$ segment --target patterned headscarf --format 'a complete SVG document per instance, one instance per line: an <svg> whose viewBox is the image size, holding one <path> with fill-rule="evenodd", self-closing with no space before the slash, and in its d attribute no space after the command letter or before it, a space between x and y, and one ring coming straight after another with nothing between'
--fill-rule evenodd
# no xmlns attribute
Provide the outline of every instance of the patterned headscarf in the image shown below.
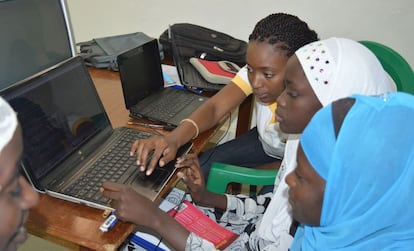
<svg viewBox="0 0 414 251"><path fill-rule="evenodd" d="M354 94L380 94L391 90L396 90L395 84L384 70L375 55L367 48L358 42L344 38L337 38L333 37L328 39L311 43L302 47L295 53L299 60L305 73L307 78L320 102L325 106L335 100Z"/></svg>
<svg viewBox="0 0 414 251"><path fill-rule="evenodd" d="M414 96L404 93L392 93L387 95L373 96L366 96L354 95L355 102L346 115L343 121L337 137L334 132L333 117L335 110L331 105L319 111L313 118L301 136L300 143L309 162L313 167L326 181L321 217L320 227L304 226L298 230L291 250L411 250L414 246L414 206L411 202L414 197L414 133L412 133L414 121Z"/></svg>
<svg viewBox="0 0 414 251"><path fill-rule="evenodd" d="M12 138L17 127L18 122L17 121L17 117L15 112L11 107L4 99L0 97L0 152L2 151L5 146L9 143Z"/></svg>

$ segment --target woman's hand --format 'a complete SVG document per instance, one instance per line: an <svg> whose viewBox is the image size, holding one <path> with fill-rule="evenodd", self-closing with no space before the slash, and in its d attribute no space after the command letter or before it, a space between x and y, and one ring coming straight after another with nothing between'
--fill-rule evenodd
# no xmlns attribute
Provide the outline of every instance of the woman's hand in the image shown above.
<svg viewBox="0 0 414 251"><path fill-rule="evenodd" d="M226 209L227 205L227 197L222 194L215 194L207 190L205 186L205 181L200 166L198 158L195 154L189 154L177 159L176 166L177 167L182 169L177 174L183 181L186 185L189 191L194 202L202 206L213 207L222 209Z"/></svg>
<svg viewBox="0 0 414 251"><path fill-rule="evenodd" d="M194 202L201 205L205 201L206 191L204 178L202 173L197 155L193 154L188 154L184 156L179 158L178 158L175 166L181 169L177 174L183 181L186 185L189 191Z"/></svg>
<svg viewBox="0 0 414 251"><path fill-rule="evenodd" d="M131 148L130 153L131 156L136 155L137 163L141 171L146 171L146 175L150 175L158 164L161 167L165 166L166 164L174 159L177 153L179 147L177 143L167 137L155 135L147 139L139 139L134 142Z"/></svg>
<svg viewBox="0 0 414 251"><path fill-rule="evenodd" d="M158 207L157 205L147 198L133 190L131 187L106 181L100 189L104 196L112 200L111 205L115 210L115 214L121 221L131 222L135 224L142 225L153 228L156 221L162 211Z"/></svg>
<svg viewBox="0 0 414 251"><path fill-rule="evenodd" d="M186 241L190 233L173 218L171 216L159 209L157 205L149 199L138 193L129 186L113 183L108 181L103 183L102 187L100 189L105 197L112 199L111 205L115 210L115 214L120 220L129 222L153 229L157 233L176 250L184 250L186 245Z"/></svg>

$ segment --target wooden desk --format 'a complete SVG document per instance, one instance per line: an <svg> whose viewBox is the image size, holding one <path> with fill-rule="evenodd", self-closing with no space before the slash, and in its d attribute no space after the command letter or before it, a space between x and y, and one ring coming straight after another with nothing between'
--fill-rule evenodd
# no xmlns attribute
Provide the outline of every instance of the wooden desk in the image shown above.
<svg viewBox="0 0 414 251"><path fill-rule="evenodd" d="M26 226L30 233L41 238L48 240L73 250L116 250L135 228L133 224L119 222L110 232L104 233L98 229L104 220L102 215L103 211L96 209L54 198L47 195L41 195L39 203L36 207L30 210L30 214ZM100 97L111 121L113 127L124 126L129 119L128 112L125 108L120 81L118 73L105 70L93 69L91 67L90 72ZM194 142L193 152L198 153L202 150L209 140L212 135L218 130L218 126L200 135ZM175 180L171 180L168 185L163 191L167 191L173 184ZM164 134L169 132L161 131Z"/></svg>

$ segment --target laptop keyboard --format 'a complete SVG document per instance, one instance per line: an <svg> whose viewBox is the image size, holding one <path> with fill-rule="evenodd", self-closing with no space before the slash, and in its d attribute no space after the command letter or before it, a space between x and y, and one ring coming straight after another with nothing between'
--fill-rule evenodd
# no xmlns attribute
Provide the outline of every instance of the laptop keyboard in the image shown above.
<svg viewBox="0 0 414 251"><path fill-rule="evenodd" d="M130 177L134 170L128 169L132 165L137 168L136 165L136 158L129 155L131 144L131 139L143 139L152 136L152 134L141 131L132 130L127 128L121 136L117 143L115 144L107 151L84 173L64 191L65 194L90 201L104 204L109 202L109 199L103 197L99 189L103 181L111 181L117 183L121 183L125 181ZM142 176L146 176L141 172L138 173ZM140 177L144 179L146 177Z"/></svg>
<svg viewBox="0 0 414 251"><path fill-rule="evenodd" d="M138 113L139 114L145 114L145 116L159 119L161 121L168 121L183 109L196 99L199 97L195 95L183 95L182 90L171 89L170 93L164 97L158 102L147 105L143 110L139 111L134 110L132 106L131 113L132 117L139 117Z"/></svg>

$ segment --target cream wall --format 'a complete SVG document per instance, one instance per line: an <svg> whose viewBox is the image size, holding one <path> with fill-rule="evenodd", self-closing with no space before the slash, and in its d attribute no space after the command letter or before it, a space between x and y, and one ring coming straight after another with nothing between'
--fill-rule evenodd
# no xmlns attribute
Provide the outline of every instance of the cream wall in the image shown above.
<svg viewBox="0 0 414 251"><path fill-rule="evenodd" d="M222 31L238 38L246 40L257 21L270 13L279 12L285 12L297 15L317 31L321 38L326 38L332 36L341 36L359 40L373 40L381 42L390 46L402 54L414 69L414 37L413 26L414 0L349 0L343 1L335 0L229 0L178 0L174 1L160 0L67 0L76 42L88 40L96 37L140 31L157 38L167 28L168 24L180 22L190 22Z"/></svg>

